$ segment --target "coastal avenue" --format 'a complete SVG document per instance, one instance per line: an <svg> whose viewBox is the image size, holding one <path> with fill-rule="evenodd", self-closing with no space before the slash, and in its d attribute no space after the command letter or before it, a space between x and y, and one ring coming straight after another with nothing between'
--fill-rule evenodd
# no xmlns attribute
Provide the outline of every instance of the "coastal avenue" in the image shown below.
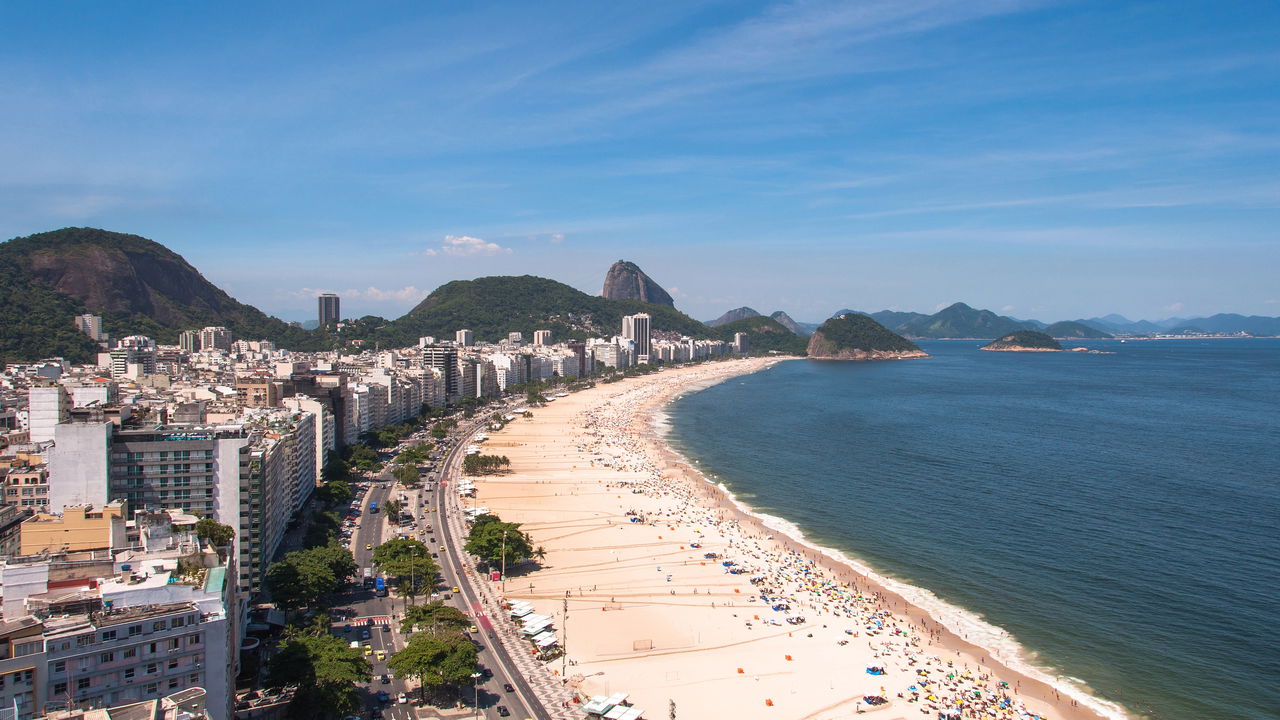
<svg viewBox="0 0 1280 720"><path fill-rule="evenodd" d="M479 594L464 570L467 560L459 550L465 538L453 537L439 509L457 505L449 496L450 484L439 480L459 473L464 442L484 421L477 421L437 444L447 450L434 473L422 474L423 490L397 490L387 468L369 483L359 503L358 525L349 542L358 568L371 567L372 548L397 536L398 525L382 511L387 501L405 494L404 509L412 511L416 523L412 529L436 557L442 574L433 599L441 599L472 616L482 633L471 637L477 642L479 664L493 676L479 678L476 696L464 688L461 699L469 705L478 696L478 704L467 717L500 718L498 706L506 708L511 718L551 719L502 643L493 638L492 624L480 609ZM408 638L400 633L399 620L408 599L396 597L379 598L357 578L338 613L344 615L332 624L332 634L348 642L369 642L373 654L368 656L372 669L370 681L363 687L364 718L382 717L396 720L441 717L434 707L420 706L410 685L390 672L385 659L378 660L377 652L381 650L387 657L404 647ZM401 692L409 695L407 703L396 702ZM379 513L369 513L370 503L378 503ZM386 692L387 699L380 702L378 692ZM426 533L426 525L432 525L434 533ZM450 592L454 586L463 591L457 594ZM506 692L503 686L512 685L512 692ZM382 683L382 675L388 676L389 683ZM386 454L384 461L395 455Z"/></svg>

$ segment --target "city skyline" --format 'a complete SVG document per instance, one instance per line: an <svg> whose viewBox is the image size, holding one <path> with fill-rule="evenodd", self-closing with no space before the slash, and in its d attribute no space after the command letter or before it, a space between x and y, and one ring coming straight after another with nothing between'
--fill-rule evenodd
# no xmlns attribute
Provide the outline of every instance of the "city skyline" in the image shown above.
<svg viewBox="0 0 1280 720"><path fill-rule="evenodd" d="M10 82L0 94L15 111L3 120L3 238L84 224L151 237L181 254L231 295L287 319L314 319L318 292L339 293L346 315L399 316L444 282L490 275L540 274L597 295L607 267L619 257L634 261L674 296L678 309L705 321L741 304L814 322L841 308L931 311L958 301L1012 316L1050 321L1118 312L1136 320L1232 313L1280 316L1274 281L1280 138L1275 129L1280 61L1271 42L1276 6L1075 2L917 2L594 5L563 4L556 13L513 4L425 12L408 4L383 6L379 15L327 3L307 7L307 14L271 9L0 7L0 22L22 29L0 54Z"/></svg>

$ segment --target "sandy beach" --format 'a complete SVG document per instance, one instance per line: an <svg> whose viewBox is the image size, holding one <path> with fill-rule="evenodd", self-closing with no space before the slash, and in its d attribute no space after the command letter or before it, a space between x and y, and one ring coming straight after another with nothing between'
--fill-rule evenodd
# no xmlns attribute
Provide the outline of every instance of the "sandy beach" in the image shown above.
<svg viewBox="0 0 1280 720"><path fill-rule="evenodd" d="M1103 715L1027 674L1013 671L941 626L924 612L844 564L760 524L667 447L653 424L654 414L679 395L767 367L772 360L741 359L673 369L560 397L490 435L483 452L509 457L512 472L477 479L476 504L522 526L547 553L538 567L512 568L504 596L533 603L538 613L553 617L568 658L550 663L583 696L624 692L652 718L667 718L672 701L679 717L761 717L822 720L868 714L887 719L937 717L942 710L963 709L963 717L1097 719ZM871 706L865 698L879 696L888 702Z"/></svg>

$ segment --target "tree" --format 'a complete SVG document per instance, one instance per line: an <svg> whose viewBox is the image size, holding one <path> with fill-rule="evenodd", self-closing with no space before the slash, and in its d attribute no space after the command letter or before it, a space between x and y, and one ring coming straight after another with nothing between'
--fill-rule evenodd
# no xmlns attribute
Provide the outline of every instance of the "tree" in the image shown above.
<svg viewBox="0 0 1280 720"><path fill-rule="evenodd" d="M415 597L419 589L429 584L433 585L439 568L424 544L416 540L397 538L381 544L374 549L371 562L385 575L407 583L407 591L411 598Z"/></svg>
<svg viewBox="0 0 1280 720"><path fill-rule="evenodd" d="M398 500L387 500L384 505L385 516L390 524L397 524L399 521L399 515L403 507L402 503Z"/></svg>
<svg viewBox="0 0 1280 720"><path fill-rule="evenodd" d="M477 649L468 637L458 633L442 633L420 632L413 635L404 649L392 655L388 662L388 667L401 677L417 677L424 691L429 687L434 689L449 685L459 686L470 684L478 668Z"/></svg>
<svg viewBox="0 0 1280 720"><path fill-rule="evenodd" d="M196 523L195 530L197 537L202 540L207 540L216 547L223 547L231 543L236 535L235 529L227 525L221 524L212 518L202 518Z"/></svg>
<svg viewBox="0 0 1280 720"><path fill-rule="evenodd" d="M289 553L282 560L272 564L266 573L266 583L273 599L281 608L289 610L316 605L327 595L340 589L357 569L351 552L334 541L325 545Z"/></svg>
<svg viewBox="0 0 1280 720"><path fill-rule="evenodd" d="M520 524L503 522L496 519L472 526L464 550L491 565L498 565L505 564L509 565L531 558L534 552L529 536L520 530Z"/></svg>
<svg viewBox="0 0 1280 720"><path fill-rule="evenodd" d="M325 464L320 474L325 481L345 480L349 477L351 470L351 466L336 452L331 450L328 454Z"/></svg>
<svg viewBox="0 0 1280 720"><path fill-rule="evenodd" d="M315 492L316 497L321 501L329 505L344 505L350 502L354 495L349 484L342 480L331 480L318 488Z"/></svg>
<svg viewBox="0 0 1280 720"><path fill-rule="evenodd" d="M291 718L330 718L348 715L359 711L361 704L354 684L369 680L370 667L360 650L350 648L341 640L326 633L317 633L290 628L269 665L267 682L269 686L277 688L292 685L298 687L287 711Z"/></svg>
<svg viewBox="0 0 1280 720"><path fill-rule="evenodd" d="M510 466L510 461L506 456L488 455L465 455L463 462L463 472L468 475L489 474Z"/></svg>
<svg viewBox="0 0 1280 720"><path fill-rule="evenodd" d="M402 620L402 633L409 634L417 630L424 630L436 633L442 633L450 631L456 631L460 632L468 628L472 623L471 619L461 611L454 607L445 605L442 601L438 600L424 605L412 605L408 607Z"/></svg>
<svg viewBox="0 0 1280 720"><path fill-rule="evenodd" d="M363 472L376 472L381 469L382 465L376 452L366 444L356 444L351 446L348 451L348 462L357 469Z"/></svg>
<svg viewBox="0 0 1280 720"><path fill-rule="evenodd" d="M392 476L401 484L407 487L413 487L417 485L420 479L418 471L414 465L408 464L402 464L395 467L392 471Z"/></svg>

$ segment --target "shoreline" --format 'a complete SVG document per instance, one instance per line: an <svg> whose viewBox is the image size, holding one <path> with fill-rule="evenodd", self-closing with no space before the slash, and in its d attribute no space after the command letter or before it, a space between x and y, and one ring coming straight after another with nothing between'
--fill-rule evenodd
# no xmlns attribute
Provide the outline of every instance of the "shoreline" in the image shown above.
<svg viewBox="0 0 1280 720"><path fill-rule="evenodd" d="M762 514L736 498L726 487L707 478L698 467L673 448L661 421L673 401L744 374L761 371L782 360L772 359L667 370L656 376L628 380L574 394L583 412L587 414L626 400L632 395L641 395L610 420L615 426L589 419L584 432L579 412L565 405L559 434L546 422L537 438L544 440L567 434L594 453L621 441L629 454L618 455L632 462L643 455L659 478L616 477L643 474L643 462L615 468L609 460L601 461L608 470L596 473L595 459L591 460L592 477L581 483L555 476L554 459L540 453L521 464L513 457L513 468L518 475L532 475L535 461L548 471L548 478L482 479L476 483L486 500L503 518L523 522L536 543L547 541L549 553L546 568L529 573L527 593L519 591L525 577L510 579L509 597L531 600L543 614L555 614L556 608L536 585L542 577L551 582L566 607L605 610L604 618L588 616L589 630L612 634L648 634L674 637L626 647L581 650L570 638L567 644L576 672L573 685L587 694L610 694L603 690L631 689L624 680L603 685L594 676L617 673L635 678L637 697L644 698L643 686L653 681L657 659L691 653L707 655L703 663L729 656L743 666L766 657L775 662L778 649L766 652L763 646L800 647L809 656L815 637L831 642L802 665L793 665L790 653L781 666L767 660L772 676L790 675L792 695L798 682L806 684L807 702L787 702L793 709L777 716L826 720L858 712L923 713L935 718L951 690L973 686L993 701L1004 693L1008 702L1024 702L1037 715L1070 720L1126 716L1118 707L1108 705L1063 678L1055 678L1017 657L1002 657L1010 648L987 648L963 638L964 628L952 629L957 617L940 620L921 605L921 598L938 600L928 591L887 577L838 550L819 546L806 539L800 527L786 520ZM715 563L701 562L681 544L678 551L632 550L669 544L659 532L678 533L677 522L693 530L698 541L694 546L725 548L721 557L752 559L757 576L729 592ZM572 536L608 528L649 536L614 545L558 547L562 530L573 530ZM653 502L644 504L641 524L633 516L628 523L615 526L604 506L623 496L601 497L624 488ZM797 611L817 614L817 619L787 617L788 623L800 618L795 630L771 637L759 632L783 626L774 618L761 619L777 598L788 598ZM841 684L862 685L869 690L837 689L834 679L824 683L822 674L841 664L850 665L849 675L865 664L883 663L886 675L860 683L858 675L842 678ZM613 594L606 603L593 582L587 592L573 581L606 576L626 576L620 587L639 591L620 602ZM686 610L657 593L668 587L671 596L697 595L703 587L711 609ZM510 490L521 482L534 484L519 507L497 508L498 489ZM547 484L568 485L570 495L592 500L570 501L537 502L532 496L545 493ZM704 681L706 695L715 695L719 687L734 688L734 675L714 674ZM685 674L709 674L696 664L667 670L666 683ZM656 590L647 586L653 575L644 569L655 562L659 573L676 568ZM768 603L738 604L760 589L774 585ZM881 695L891 701L886 705L863 707L860 692ZM672 575L697 574L693 589ZM945 664L949 672L941 683L930 675ZM586 555L593 557L578 568L563 564ZM568 457L568 475L584 471ZM743 633L738 611L751 612ZM684 501L678 509L660 501L673 498ZM619 565L636 554L643 564ZM806 640L793 644L795 632L807 632ZM764 695L786 692L774 683ZM701 628L692 641L687 637L689 628ZM656 713L653 698L645 699L645 706ZM766 687L758 674L750 685ZM506 428L493 434L495 442L508 432ZM731 645L743 648L726 654L723 649ZM683 703L697 705L697 701L681 695ZM962 618L985 626L978 617ZM611 558L618 564L616 571L607 564ZM990 629L1008 638L1007 633L988 625ZM737 680L747 673L738 666ZM774 706L774 699L766 697L766 706ZM536 425L544 407L529 425ZM749 712L750 703L735 712ZM887 638L880 633L894 628ZM626 430L615 427L625 422Z"/></svg>

